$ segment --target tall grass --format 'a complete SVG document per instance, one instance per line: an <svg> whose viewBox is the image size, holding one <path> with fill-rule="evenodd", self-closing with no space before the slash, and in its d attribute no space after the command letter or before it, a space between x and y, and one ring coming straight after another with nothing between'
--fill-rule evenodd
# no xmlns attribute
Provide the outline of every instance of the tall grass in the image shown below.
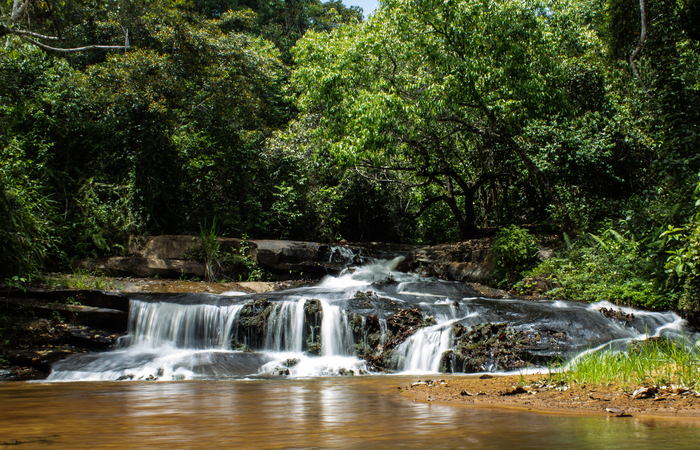
<svg viewBox="0 0 700 450"><path fill-rule="evenodd" d="M700 375L700 357L696 347L689 349L680 342L676 342L661 338L652 338L632 343L626 351L620 351L606 350L589 353L579 357L570 363L567 370L558 374L549 373L551 377L561 381L598 384L615 384L630 385L653 384L658 385L675 384L687 387L697 386Z"/></svg>

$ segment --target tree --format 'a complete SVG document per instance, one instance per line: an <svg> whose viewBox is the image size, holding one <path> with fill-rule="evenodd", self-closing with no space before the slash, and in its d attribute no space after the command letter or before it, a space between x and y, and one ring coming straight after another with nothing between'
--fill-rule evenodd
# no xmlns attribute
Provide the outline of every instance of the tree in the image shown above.
<svg viewBox="0 0 700 450"><path fill-rule="evenodd" d="M319 151L328 149L341 162L414 189L421 203L405 208L415 217L439 202L448 205L464 239L474 234L478 220L486 224L497 212L521 203L525 209L545 210L551 204L558 212L559 221L566 226L570 215L556 187L538 163L541 148L534 144L527 128L536 123L565 122L589 111L577 106L569 80L601 46L590 28L566 2L530 2L526 3L467 1L388 1L367 23L342 27L329 34L309 33L295 47L296 67L291 81L300 92L296 104L305 116L318 116L318 126L309 130ZM512 187L520 185L519 199L512 199Z"/></svg>
<svg viewBox="0 0 700 450"><path fill-rule="evenodd" d="M356 6L346 7L341 0L331 0L323 2L319 0L200 0L195 2L195 9L208 17L216 18L227 10L240 11L250 10L255 16L253 20L245 24L245 28L239 30L255 34L274 43L281 52L281 59L287 64L291 63L291 57L290 50L294 45L308 30L321 31L329 31L342 25L361 22L363 18L361 8Z"/></svg>
<svg viewBox="0 0 700 450"><path fill-rule="evenodd" d="M260 158L263 140L288 119L290 111L281 91L287 72L273 44L260 38L229 30L245 16L243 12L228 12L209 20L187 7L131 1L132 50L126 53L110 53L97 58L80 54L69 58L44 54L32 45L18 43L0 62L0 76L4 81L0 90L0 142L17 136L29 142L24 147L43 145L46 149L46 160L41 171L45 189L61 210L52 226L62 235L62 248L74 256L105 254L119 250L127 235L136 232L169 233L197 232L200 224L217 216L223 233L267 233L267 207L276 201L273 188L266 185L268 164Z"/></svg>

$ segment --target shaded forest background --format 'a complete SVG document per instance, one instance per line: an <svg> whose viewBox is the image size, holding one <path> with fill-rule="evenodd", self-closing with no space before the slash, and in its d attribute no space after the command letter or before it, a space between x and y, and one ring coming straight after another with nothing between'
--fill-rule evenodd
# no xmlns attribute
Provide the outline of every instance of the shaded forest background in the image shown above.
<svg viewBox="0 0 700 450"><path fill-rule="evenodd" d="M561 296L574 299L610 299L649 307L699 309L700 297L700 1L645 0L477 1L388 0L364 22L361 10L318 0L77 0L70 2L14 0L0 4L0 276L14 278L67 267L72 258L122 254L130 234L195 234L217 222L218 234L237 237L435 243L467 239L498 228L520 243L532 238L514 225L565 236L557 257L536 267L529 249L515 278L510 272L503 279L512 285L524 274L555 279Z"/></svg>

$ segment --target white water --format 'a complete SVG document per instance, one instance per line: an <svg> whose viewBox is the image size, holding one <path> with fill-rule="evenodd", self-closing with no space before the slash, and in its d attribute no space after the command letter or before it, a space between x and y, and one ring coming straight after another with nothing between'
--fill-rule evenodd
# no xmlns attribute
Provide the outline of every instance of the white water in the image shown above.
<svg viewBox="0 0 700 450"><path fill-rule="evenodd" d="M402 366L404 371L411 374L426 373L435 373L439 371L442 354L450 348L451 336L450 329L453 321L446 321L434 326L423 328L419 330L410 338L398 347L397 353L403 360Z"/></svg>
<svg viewBox="0 0 700 450"><path fill-rule="evenodd" d="M626 325L608 319L598 312L602 308L620 308L608 303L585 305L561 301L496 300L476 297L462 284L422 278L414 274L399 273L394 270L402 257L347 270L338 277L327 277L316 286L262 295L189 296L178 303L164 299L131 300L129 335L124 346L111 352L75 356L56 364L49 381L140 379L211 379L271 376L305 377L361 374L369 371L366 362L355 355L356 343L369 347L367 325L370 315L380 334L377 347L386 346L390 330L389 318L402 309L418 309L425 317L432 316L437 324L419 330L393 350L394 370L407 373L437 373L444 353L452 346L451 325L458 323L468 328L473 324L505 322L516 329L541 331L554 330L554 344L561 346L564 339L568 357L616 342L622 343L651 336L685 337L689 345L695 345L699 337L685 330L682 319L675 314L640 311L624 308L623 312L635 315L635 321ZM270 302L266 320L256 329L242 311L255 299ZM315 336L310 337L309 330L318 333L312 322L319 319L320 328L320 355L304 351ZM315 320L305 316L305 307L311 299L320 302L322 311ZM202 298L212 304L201 304Z"/></svg>

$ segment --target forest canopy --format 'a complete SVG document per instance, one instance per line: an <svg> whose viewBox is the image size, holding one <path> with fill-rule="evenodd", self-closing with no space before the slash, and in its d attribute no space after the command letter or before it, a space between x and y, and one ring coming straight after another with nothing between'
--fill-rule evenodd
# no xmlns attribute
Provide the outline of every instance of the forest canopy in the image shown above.
<svg viewBox="0 0 700 450"><path fill-rule="evenodd" d="M59 268L75 257L120 254L129 234L194 233L216 220L222 235L333 241L341 238L426 244L466 239L513 224L580 238L612 231L631 247L657 291L697 303L700 209L700 57L699 0L622 0L386 0L364 21L361 10L336 0L143 0L50 2L37 0L11 0L0 3L0 259L2 276L32 273L47 267Z"/></svg>

